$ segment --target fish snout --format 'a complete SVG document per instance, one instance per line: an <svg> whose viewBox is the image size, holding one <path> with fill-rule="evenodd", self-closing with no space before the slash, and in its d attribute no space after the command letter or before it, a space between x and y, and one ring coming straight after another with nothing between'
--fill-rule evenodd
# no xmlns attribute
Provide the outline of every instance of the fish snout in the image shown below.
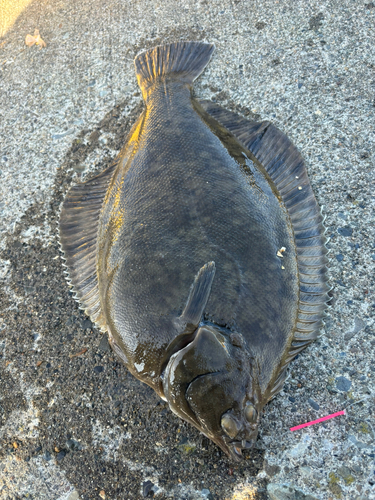
<svg viewBox="0 0 375 500"><path fill-rule="evenodd" d="M233 460L238 462L242 460L243 460L242 450L246 449L250 449L254 447L256 439L243 439L240 441L233 441L227 444L229 452L229 453L231 457Z"/></svg>
<svg viewBox="0 0 375 500"><path fill-rule="evenodd" d="M228 412L223 415L221 419L221 427L224 432L224 440L228 447L230 456L236 461L240 461L242 458L242 449L252 449L257 439L258 431L258 414L251 409L246 405L244 413L244 418L238 417L231 412Z"/></svg>
<svg viewBox="0 0 375 500"><path fill-rule="evenodd" d="M241 432L239 432L235 439L235 440L230 441L230 444L236 443L236 446L240 446L243 449L248 449L253 447L257 439L258 433L258 427L259 426L255 425L253 427L249 429L248 427L244 428Z"/></svg>
<svg viewBox="0 0 375 500"><path fill-rule="evenodd" d="M227 444L229 453L233 460L237 461L241 461L243 459L242 450L251 449L254 447L257 438L258 432L258 428L244 434L240 435L234 440L230 441L228 439Z"/></svg>

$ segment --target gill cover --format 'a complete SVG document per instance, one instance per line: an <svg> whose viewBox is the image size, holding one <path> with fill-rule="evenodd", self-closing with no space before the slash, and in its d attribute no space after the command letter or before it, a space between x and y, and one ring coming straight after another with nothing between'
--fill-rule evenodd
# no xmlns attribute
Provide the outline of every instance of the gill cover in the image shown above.
<svg viewBox="0 0 375 500"><path fill-rule="evenodd" d="M249 355L244 346L242 336L209 324L205 324L197 328L194 339L185 347L171 357L164 374L163 384L164 394L173 412L194 425L208 437L218 444L223 450L237 460L241 458L241 448L251 447L256 438L257 432L257 411L251 397L254 393Z"/></svg>

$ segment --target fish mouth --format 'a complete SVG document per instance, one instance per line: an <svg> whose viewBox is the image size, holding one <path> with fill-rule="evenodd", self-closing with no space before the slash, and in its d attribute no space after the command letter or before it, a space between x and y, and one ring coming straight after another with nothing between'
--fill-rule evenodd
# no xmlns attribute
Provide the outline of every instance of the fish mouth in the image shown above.
<svg viewBox="0 0 375 500"><path fill-rule="evenodd" d="M229 454L232 459L237 462L239 462L243 460L242 450L246 449L250 449L254 447L255 442L254 438L249 440L233 441L227 444L228 448Z"/></svg>

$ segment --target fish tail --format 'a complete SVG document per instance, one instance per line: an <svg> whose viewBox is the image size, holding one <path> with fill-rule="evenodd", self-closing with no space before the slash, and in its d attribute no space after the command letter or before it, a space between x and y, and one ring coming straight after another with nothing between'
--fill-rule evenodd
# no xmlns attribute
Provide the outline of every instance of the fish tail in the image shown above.
<svg viewBox="0 0 375 500"><path fill-rule="evenodd" d="M150 86L157 80L167 76L167 75L185 83L192 83L202 72L208 63L214 50L214 44L199 42L179 42L155 47L137 55L134 62L138 83L142 90Z"/></svg>

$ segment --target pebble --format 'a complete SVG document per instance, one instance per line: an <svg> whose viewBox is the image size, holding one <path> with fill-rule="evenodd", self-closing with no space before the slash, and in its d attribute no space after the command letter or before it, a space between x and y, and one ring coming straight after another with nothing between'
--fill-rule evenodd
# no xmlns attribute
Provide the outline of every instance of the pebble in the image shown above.
<svg viewBox="0 0 375 500"><path fill-rule="evenodd" d="M349 226L344 226L346 227L338 228L338 232L341 236L348 237L352 236L353 229Z"/></svg>
<svg viewBox="0 0 375 500"><path fill-rule="evenodd" d="M313 409L315 410L319 410L320 408L319 404L316 403L313 399L309 398L308 401L308 402Z"/></svg>
<svg viewBox="0 0 375 500"><path fill-rule="evenodd" d="M269 483L267 486L267 492L269 496L270 500L319 500L318 498L313 496L309 494L304 493L302 490L298 489L291 485L283 484Z"/></svg>
<svg viewBox="0 0 375 500"><path fill-rule="evenodd" d="M80 498L78 493L75 489L74 491L72 491L66 499L67 500L80 500Z"/></svg>
<svg viewBox="0 0 375 500"><path fill-rule="evenodd" d="M311 442L311 438L310 435L306 434L301 437L301 438L299 443L286 453L290 458L295 459L304 455Z"/></svg>
<svg viewBox="0 0 375 500"><path fill-rule="evenodd" d="M93 323L88 319L86 319L82 321L81 325L83 329L91 329L93 327Z"/></svg>
<svg viewBox="0 0 375 500"><path fill-rule="evenodd" d="M277 465L269 464L267 460L265 460L264 463L263 468L264 466L264 470L268 476L272 477L279 473L281 469L279 465Z"/></svg>
<svg viewBox="0 0 375 500"><path fill-rule="evenodd" d="M308 477L313 477L313 471L311 467L307 466L301 466L300 468L299 466L299 471L304 475Z"/></svg>
<svg viewBox="0 0 375 500"><path fill-rule="evenodd" d="M354 321L354 325L353 327L349 332L345 333L344 338L345 340L349 340L355 335L365 328L366 327L366 323L360 318L359 317L355 317Z"/></svg>
<svg viewBox="0 0 375 500"><path fill-rule="evenodd" d="M344 480L346 484L350 484L354 482L355 480L355 479L352 474L350 469L349 468L345 466L340 466L342 467L338 468L337 472Z"/></svg>
<svg viewBox="0 0 375 500"><path fill-rule="evenodd" d="M209 489L204 488L204 489L201 490L202 497L207 499L208 500L213 500L213 498L214 498Z"/></svg>
<svg viewBox="0 0 375 500"><path fill-rule="evenodd" d="M336 380L336 388L340 391L344 392L348 392L350 390L352 383L351 381L346 378L342 376L338 376L340 377L336 377L335 382Z"/></svg>
<svg viewBox="0 0 375 500"><path fill-rule="evenodd" d="M98 347L99 350L103 352L111 352L111 349L110 344L109 344L107 335L105 333L102 338Z"/></svg>
<svg viewBox="0 0 375 500"><path fill-rule="evenodd" d="M66 443L66 445L69 449L73 451L80 450L82 449L82 445L77 441L73 439L69 439Z"/></svg>
<svg viewBox="0 0 375 500"><path fill-rule="evenodd" d="M144 482L142 486L142 493L145 498L149 496L153 495L153 492L152 487L155 485L149 480L148 480ZM150 494L151 492L151 495Z"/></svg>
<svg viewBox="0 0 375 500"><path fill-rule="evenodd" d="M94 368L94 372L99 373L103 372L104 368L103 366L95 366Z"/></svg>
<svg viewBox="0 0 375 500"><path fill-rule="evenodd" d="M344 258L345 257L341 254L337 254L339 255L336 255L336 258L338 262L342 262Z"/></svg>
<svg viewBox="0 0 375 500"><path fill-rule="evenodd" d="M353 435L349 435L347 439L360 449L372 449L372 446L370 445L357 440L355 436Z"/></svg>
<svg viewBox="0 0 375 500"><path fill-rule="evenodd" d="M70 135L74 133L74 129L69 129L68 131L54 134L51 135L52 139L60 139L68 135Z"/></svg>
<svg viewBox="0 0 375 500"><path fill-rule="evenodd" d="M65 450L61 450L58 454L57 452L56 459L58 462L62 460L66 455L66 451Z"/></svg>

